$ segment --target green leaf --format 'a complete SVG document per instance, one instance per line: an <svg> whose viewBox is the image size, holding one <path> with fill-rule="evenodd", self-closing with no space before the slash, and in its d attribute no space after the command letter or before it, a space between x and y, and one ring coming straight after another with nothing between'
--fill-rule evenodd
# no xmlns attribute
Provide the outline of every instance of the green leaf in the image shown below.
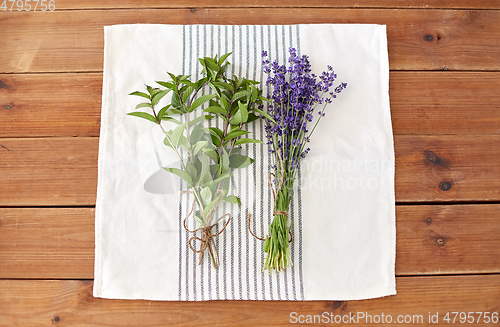
<svg viewBox="0 0 500 327"><path fill-rule="evenodd" d="M228 83L221 81L217 81L219 82L213 82L214 85L223 89L230 90L232 92L234 92L234 86Z"/></svg>
<svg viewBox="0 0 500 327"><path fill-rule="evenodd" d="M152 107L150 103L141 103L139 104L134 108L137 109L145 107L151 108Z"/></svg>
<svg viewBox="0 0 500 327"><path fill-rule="evenodd" d="M197 84L192 82L188 80L183 80L182 83L187 85L194 89L197 89L198 87L198 85Z"/></svg>
<svg viewBox="0 0 500 327"><path fill-rule="evenodd" d="M206 95L200 96L200 97L193 101L192 105L189 108L189 112L191 112L204 103L217 96L214 94L208 94Z"/></svg>
<svg viewBox="0 0 500 327"><path fill-rule="evenodd" d="M163 86L171 90L173 90L175 85L171 82L156 81L159 85Z"/></svg>
<svg viewBox="0 0 500 327"><path fill-rule="evenodd" d="M216 127L209 127L208 129L210 134L214 135L215 136L220 140L221 140L223 136L223 131Z"/></svg>
<svg viewBox="0 0 500 327"><path fill-rule="evenodd" d="M246 123L248 119L248 112L247 107L248 109L248 104L244 104L240 102L238 102L239 110L241 113L241 118L243 123Z"/></svg>
<svg viewBox="0 0 500 327"><path fill-rule="evenodd" d="M228 56L232 54L232 52L228 52L230 53L227 53L221 56L218 62L218 65L221 66L228 57Z"/></svg>
<svg viewBox="0 0 500 327"><path fill-rule="evenodd" d="M190 177L193 182L197 177L198 173L195 166L188 160L185 165L186 166L186 170Z"/></svg>
<svg viewBox="0 0 500 327"><path fill-rule="evenodd" d="M193 148L193 156L196 156L204 147L205 149L209 141L200 141L196 143Z"/></svg>
<svg viewBox="0 0 500 327"><path fill-rule="evenodd" d="M204 112L219 113L225 115L227 114L227 111L222 108L223 107L217 106L211 106L205 109L204 108Z"/></svg>
<svg viewBox="0 0 500 327"><path fill-rule="evenodd" d="M164 167L165 170L178 176L189 184L193 183L192 182L192 180L189 174L186 172L176 168L172 168Z"/></svg>
<svg viewBox="0 0 500 327"><path fill-rule="evenodd" d="M180 108L181 106L180 98L179 97L177 93L174 93L172 94L171 103L174 108Z"/></svg>
<svg viewBox="0 0 500 327"><path fill-rule="evenodd" d="M254 102L257 100L258 95L259 91L258 90L254 85L250 84L251 92L251 101Z"/></svg>
<svg viewBox="0 0 500 327"><path fill-rule="evenodd" d="M238 110L235 115L231 118L230 123L232 125L238 125L242 123L242 116L240 111Z"/></svg>
<svg viewBox="0 0 500 327"><path fill-rule="evenodd" d="M168 105L160 109L160 111L159 111L157 116L159 120L162 120L165 115L166 111L170 108L170 105Z"/></svg>
<svg viewBox="0 0 500 327"><path fill-rule="evenodd" d="M213 82L208 84L215 92L217 97L220 97L221 96L221 92L220 88L216 85L213 84Z"/></svg>
<svg viewBox="0 0 500 327"><path fill-rule="evenodd" d="M207 148L202 148L202 151L206 154L213 160L217 163L219 162L219 158L217 152L215 150Z"/></svg>
<svg viewBox="0 0 500 327"><path fill-rule="evenodd" d="M221 141L217 136L213 135L211 135L211 139L214 146L218 148L219 147L221 146Z"/></svg>
<svg viewBox="0 0 500 327"><path fill-rule="evenodd" d="M232 168L244 168L248 166L254 162L254 159L251 158L243 155L237 154L232 154L230 157L230 165L228 165Z"/></svg>
<svg viewBox="0 0 500 327"><path fill-rule="evenodd" d="M172 131L166 131L165 133L166 137L164 139L164 144L167 146L172 147L171 141L172 135Z"/></svg>
<svg viewBox="0 0 500 327"><path fill-rule="evenodd" d="M180 121L172 117L166 116L165 116L161 119L164 121L168 121L173 122L178 125L182 124L181 123Z"/></svg>
<svg viewBox="0 0 500 327"><path fill-rule="evenodd" d="M233 195L231 195L226 197L222 200L230 203L238 204L242 205L240 200L237 196Z"/></svg>
<svg viewBox="0 0 500 327"><path fill-rule="evenodd" d="M275 122L275 120L268 114L261 110L257 108L253 108L253 110L262 115L265 116L265 117L273 122Z"/></svg>
<svg viewBox="0 0 500 327"><path fill-rule="evenodd" d="M203 216L206 218L210 218L211 217L207 217L208 213L217 205L219 201L222 196L222 195L223 194L219 195L208 204L205 208L203 212Z"/></svg>
<svg viewBox="0 0 500 327"><path fill-rule="evenodd" d="M207 67L214 71L214 72L218 72L220 67L219 66L214 59L209 57L205 57L204 59L206 66Z"/></svg>
<svg viewBox="0 0 500 327"><path fill-rule="evenodd" d="M127 115L134 116L146 119L157 124L158 124L157 120L156 119L153 115L143 112L132 112L127 114Z"/></svg>
<svg viewBox="0 0 500 327"><path fill-rule="evenodd" d="M179 145L183 147L186 151L189 151L191 149L191 145L188 140L185 136L181 134L179 140Z"/></svg>
<svg viewBox="0 0 500 327"><path fill-rule="evenodd" d="M203 185L212 181L213 180L212 175L210 171L210 165L208 160L208 156L202 156L201 159L201 164L200 181L200 185Z"/></svg>
<svg viewBox="0 0 500 327"><path fill-rule="evenodd" d="M171 73L167 72L168 74L171 78L174 83L177 83L177 79L178 80L176 76Z"/></svg>
<svg viewBox="0 0 500 327"><path fill-rule="evenodd" d="M205 223L202 219L201 214L199 210L197 210L194 215L195 220L202 226L206 225L205 224Z"/></svg>
<svg viewBox="0 0 500 327"><path fill-rule="evenodd" d="M229 113L230 111L230 107L229 103L225 97L226 96L222 96L220 99L220 104L222 108L227 112L225 113Z"/></svg>
<svg viewBox="0 0 500 327"><path fill-rule="evenodd" d="M236 146L240 144L249 143L258 143L263 144L263 142L262 141L249 138L241 138L235 141L234 146Z"/></svg>
<svg viewBox="0 0 500 327"><path fill-rule="evenodd" d="M183 133L184 130L186 126L186 123L182 123L173 130L171 139L174 146L175 147L179 146L179 141L180 137Z"/></svg>
<svg viewBox="0 0 500 327"><path fill-rule="evenodd" d="M247 124L259 119L261 117L259 116L258 116L252 113L249 113L248 116L247 122L246 122Z"/></svg>
<svg viewBox="0 0 500 327"><path fill-rule="evenodd" d="M221 173L225 173L229 171L230 170L229 165L229 156L225 148L222 148L222 159L220 163L221 169Z"/></svg>
<svg viewBox="0 0 500 327"><path fill-rule="evenodd" d="M202 139L204 131L203 132L203 127L201 124L197 124L191 132L190 138L190 142L193 146L195 144Z"/></svg>
<svg viewBox="0 0 500 327"><path fill-rule="evenodd" d="M189 121L189 127L191 127L195 125L204 120L213 118L215 116L207 115L203 115Z"/></svg>
<svg viewBox="0 0 500 327"><path fill-rule="evenodd" d="M227 141L239 136L244 135L250 133L250 132L242 130L236 130L229 132L224 139L224 141Z"/></svg>
<svg viewBox="0 0 500 327"><path fill-rule="evenodd" d="M232 100L233 102L240 98L245 96L251 93L248 91L241 91L236 93L232 96Z"/></svg>
<svg viewBox="0 0 500 327"><path fill-rule="evenodd" d="M155 106L164 96L170 92L170 91L168 88L167 90L163 90L157 93L154 96L152 100L152 105Z"/></svg>
<svg viewBox="0 0 500 327"><path fill-rule="evenodd" d="M134 95L143 97L149 100L150 98L151 97L147 94L142 92L136 91L129 94L130 95Z"/></svg>
<svg viewBox="0 0 500 327"><path fill-rule="evenodd" d="M212 199L212 193L209 187L205 187L200 191L200 195L203 203L206 207L211 201Z"/></svg>
<svg viewBox="0 0 500 327"><path fill-rule="evenodd" d="M212 182L217 183L218 183L218 182L228 178L232 177L233 175L229 173L224 173L226 174L223 174L217 178Z"/></svg>
<svg viewBox="0 0 500 327"><path fill-rule="evenodd" d="M179 114L183 114L185 113L179 110L174 108L171 108L167 110L166 115Z"/></svg>
<svg viewBox="0 0 500 327"><path fill-rule="evenodd" d="M193 93L194 89L193 87L189 86L188 86L184 92L182 94L182 102L185 103L187 102L187 100L192 93Z"/></svg>

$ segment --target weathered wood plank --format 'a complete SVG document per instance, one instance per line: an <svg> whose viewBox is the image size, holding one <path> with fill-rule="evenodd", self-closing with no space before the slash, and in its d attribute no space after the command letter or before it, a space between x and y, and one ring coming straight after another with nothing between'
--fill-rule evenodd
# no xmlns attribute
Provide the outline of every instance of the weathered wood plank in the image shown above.
<svg viewBox="0 0 500 327"><path fill-rule="evenodd" d="M93 279L94 251L94 208L53 208L49 209L31 208L0 208L0 263L0 278L43 278L66 279L70 278L81 279Z"/></svg>
<svg viewBox="0 0 500 327"><path fill-rule="evenodd" d="M447 135L437 136L395 135L396 173L395 179L396 197L397 202L446 201L500 201L500 135ZM6 138L0 140L0 206L95 205L96 191L98 138L44 138L38 139L24 138L18 139Z"/></svg>
<svg viewBox="0 0 500 327"><path fill-rule="evenodd" d="M396 275L401 276L408 275L445 274L500 273L500 205L484 204L485 205L397 206L397 244ZM85 279L93 279L94 251L94 208L0 208L0 278Z"/></svg>
<svg viewBox="0 0 500 327"><path fill-rule="evenodd" d="M58 0L56 3L56 10L67 9L86 9L145 8L236 8L240 7L249 8L284 7L339 8L420 8L428 9L435 8L462 9L500 9L500 2L493 0L459 0L451 2L444 0L429 0L425 1L417 0L408 0L403 2L398 0L360 0L356 1L344 0L338 0L334 2L325 0L309 0L305 2L301 0L257 0L249 3L238 0L195 1L191 0L179 0L166 2L159 0L151 0L146 2L139 0L111 0L105 1L90 0L77 2L69 0Z"/></svg>
<svg viewBox="0 0 500 327"><path fill-rule="evenodd" d="M500 73L452 72L390 72L390 94L391 112L394 134L500 134L500 81Z"/></svg>
<svg viewBox="0 0 500 327"><path fill-rule="evenodd" d="M483 10L475 11L451 10L348 9L286 8L256 8L251 10L245 9L202 9L198 10L176 9L112 10L58 11L35 14L31 12L5 12L0 18L0 29L2 33L0 40L0 73L33 72L73 72L102 71L103 55L103 25L133 23L194 24L285 24L308 23L368 23L387 24L389 49L390 68L394 70L500 70L500 12Z"/></svg>
<svg viewBox="0 0 500 327"><path fill-rule="evenodd" d="M498 325L491 322L491 314L500 310L500 275L476 275L478 276L402 277L397 279L398 294L394 296L364 301L310 301L306 302L286 301L233 301L177 302L110 300L96 298L92 296L93 281L40 281L0 280L0 326L45 326L60 325L111 326L184 326L188 325L205 326L221 325L234 326L280 326L298 322L299 314L303 323L309 315L324 315L329 318L336 315L344 316L349 325L356 326L374 325L377 315L381 324L382 314L387 318L389 314L393 323L399 318L403 324L406 318L409 325L430 325L429 316L438 313L439 325L462 326L459 317L453 324L453 314L450 324L442 320L447 312L471 312L475 317L473 326L487 326ZM482 317L478 322L479 315L475 312L488 312L490 322L486 324ZM318 318L315 325L325 325ZM372 323L367 319L367 315L372 316ZM360 320L348 319L353 315Z"/></svg>
<svg viewBox="0 0 500 327"><path fill-rule="evenodd" d="M0 75L0 137L25 137L48 136L99 136L102 93L102 74L83 73L85 74L28 74Z"/></svg>
<svg viewBox="0 0 500 327"><path fill-rule="evenodd" d="M500 139L499 135L483 136L478 135L458 136L449 135L437 136L419 136L401 135L395 137L396 169L395 179L396 191L396 200L402 202L425 201L498 201L500 197L500 147L498 146Z"/></svg>
<svg viewBox="0 0 500 327"><path fill-rule="evenodd" d="M390 75L390 91L392 118L394 134L500 134L500 91L500 72L403 72L393 71ZM102 83L102 73L60 74L50 73L46 74L0 74L0 137L76 136L99 136Z"/></svg>
<svg viewBox="0 0 500 327"><path fill-rule="evenodd" d="M416 206L406 205L396 207L397 240L396 245L396 275L437 274L451 274L500 273L500 204L483 204L481 205L420 205Z"/></svg>
<svg viewBox="0 0 500 327"><path fill-rule="evenodd" d="M91 205L95 204L97 181L98 138L43 138L39 139L0 139L0 205L39 205L43 206L52 205Z"/></svg>

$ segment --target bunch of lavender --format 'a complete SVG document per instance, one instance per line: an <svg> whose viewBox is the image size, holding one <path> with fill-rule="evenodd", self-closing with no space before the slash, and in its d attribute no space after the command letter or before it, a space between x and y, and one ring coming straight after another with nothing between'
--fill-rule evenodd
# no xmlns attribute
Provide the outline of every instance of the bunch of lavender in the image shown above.
<svg viewBox="0 0 500 327"><path fill-rule="evenodd" d="M302 159L306 157L310 149L307 144L321 118L325 116L325 107L348 85L344 82L333 88L334 81L337 77L331 66L319 76L311 73L310 63L306 55L299 57L295 48L289 48L289 65L279 65L277 61L270 63L265 50L262 54L264 71L268 76L266 83L268 87L268 114L274 119L267 119L266 127L269 149L273 159L272 168L274 172L274 183L271 187L275 196L273 213L274 217L269 229L269 235L265 238L263 250L267 253L264 268L270 270L274 269L278 271L285 269L291 261L289 245L291 235L291 228L288 224L288 215L290 203L293 194L292 190ZM315 122L311 131L308 130L308 123ZM315 111L319 105L321 110Z"/></svg>

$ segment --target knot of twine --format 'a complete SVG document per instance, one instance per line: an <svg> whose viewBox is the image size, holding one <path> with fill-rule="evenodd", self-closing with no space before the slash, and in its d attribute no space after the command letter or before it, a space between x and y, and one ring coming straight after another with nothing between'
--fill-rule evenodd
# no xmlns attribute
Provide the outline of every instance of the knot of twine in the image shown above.
<svg viewBox="0 0 500 327"><path fill-rule="evenodd" d="M186 225L187 218L191 216L194 210L196 200L193 200L192 206L190 211L183 221L183 225L185 230L189 232L194 234L199 231L202 231L202 237L193 236L188 240L188 244L191 250L196 253L200 253L199 265L201 264L202 256L204 251L208 248L210 253L214 255L212 252L212 248L209 243L213 241L213 238L218 236L225 230L229 223L231 219L231 214L227 213L218 218L212 225L201 227L194 230L190 230ZM228 218L222 229L218 232L212 235L212 228L216 226L226 215ZM216 265L218 266L220 264L217 250L214 245ZM197 250L193 245L193 241L197 240L201 242L200 248ZM222 201L222 197L213 208L209 212L207 216L208 218L212 214L215 208ZM180 192L183 194L192 194L192 191L185 190Z"/></svg>
<svg viewBox="0 0 500 327"><path fill-rule="evenodd" d="M269 173L268 179L270 184L273 196L273 217L277 215L285 215L288 220L289 214L285 211L275 211L276 201L276 194L280 191L283 184L284 178L284 168L280 150L277 151L277 152L280 163L280 182L275 193L273 178L275 179L276 177L274 173ZM253 233L250 226L252 216L249 212L248 221L248 229L252 236L261 241L265 241L265 239L257 236ZM290 230L289 234L291 238L289 239L289 243L293 241L293 236Z"/></svg>

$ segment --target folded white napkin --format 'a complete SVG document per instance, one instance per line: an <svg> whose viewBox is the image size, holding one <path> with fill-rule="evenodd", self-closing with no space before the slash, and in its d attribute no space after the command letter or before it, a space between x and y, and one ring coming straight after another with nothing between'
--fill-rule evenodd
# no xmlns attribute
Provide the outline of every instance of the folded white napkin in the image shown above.
<svg viewBox="0 0 500 327"><path fill-rule="evenodd" d="M105 27L104 73L96 214L96 240L94 296L107 298L193 301L229 299L254 300L349 300L379 297L395 294L395 225L394 152L388 93L389 78L386 30L384 25L321 25L252 26L182 25L125 25ZM168 78L167 72L198 76L201 70L196 58L231 52L229 73L261 81L265 80L261 67L261 51L266 49L271 59L286 60L289 46L309 56L314 72L319 73L332 64L340 82L345 82L349 85L328 108L310 143L311 151L303 163L300 177L297 181L291 211L294 239L291 244L292 266L283 273L262 272L264 258L262 243L249 234L246 223L248 212L253 214L252 228L257 235L264 236L271 220L272 198L269 190L267 145L249 144L245 153L257 159L254 164L237 172L233 180L233 192L241 197L242 206L226 204L218 212L233 214L227 229L215 240L222 261L220 267L213 270L207 254L200 266L197 257L189 248L187 242L191 236L180 224L190 209L192 199L179 191L186 188L177 177L165 172L162 167L175 165L177 161L171 149L164 146L162 131L150 122L125 115L133 110L140 99L127 94ZM265 140L263 124L255 121L250 127L252 137ZM189 219L189 228L195 228L194 219Z"/></svg>

